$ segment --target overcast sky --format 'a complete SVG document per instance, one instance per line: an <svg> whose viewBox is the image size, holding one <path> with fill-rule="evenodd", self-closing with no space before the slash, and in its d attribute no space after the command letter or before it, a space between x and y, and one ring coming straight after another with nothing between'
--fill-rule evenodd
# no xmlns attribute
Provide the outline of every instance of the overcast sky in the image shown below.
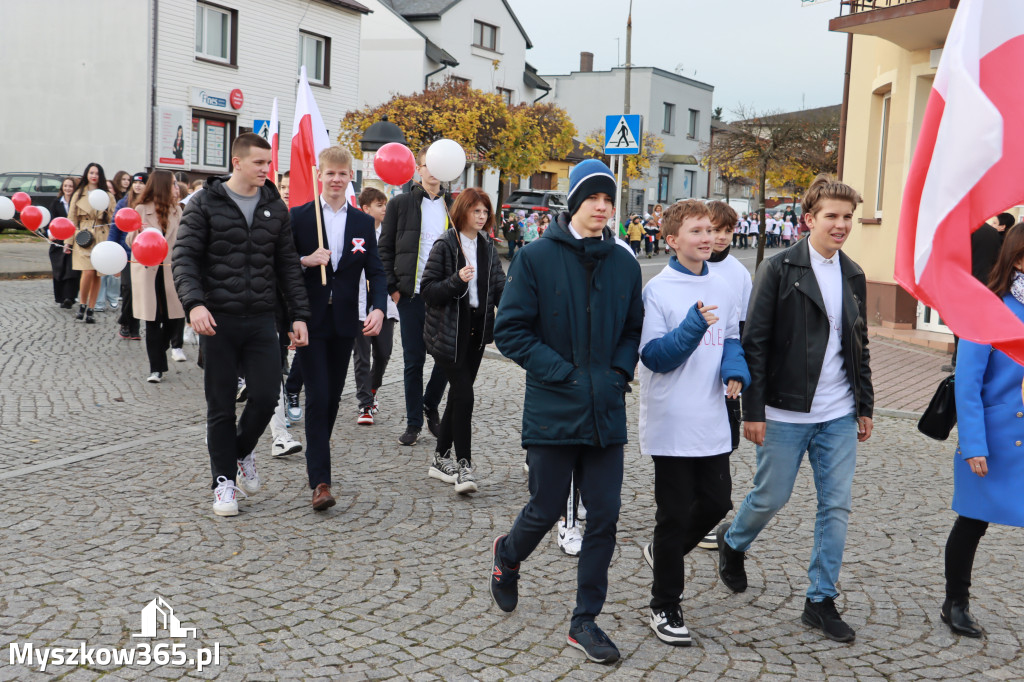
<svg viewBox="0 0 1024 682"><path fill-rule="evenodd" d="M830 0L806 6L799 0L633 0L632 62L636 66L654 66L714 85L714 106L723 106L725 121L740 103L759 111L774 110L788 111L841 103L847 34L828 32L828 21L839 14L840 0ZM578 69L580 51L594 52L594 70L606 70L625 61L625 37L629 0L508 0L534 45L526 59L543 74L565 74Z"/></svg>

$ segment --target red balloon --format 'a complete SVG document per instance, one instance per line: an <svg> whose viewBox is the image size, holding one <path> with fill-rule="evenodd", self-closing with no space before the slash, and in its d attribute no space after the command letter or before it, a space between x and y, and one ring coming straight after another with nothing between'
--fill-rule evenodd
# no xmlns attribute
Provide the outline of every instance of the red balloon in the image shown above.
<svg viewBox="0 0 1024 682"><path fill-rule="evenodd" d="M12 195L11 200L18 212L22 211L31 204L31 198L27 193L19 191Z"/></svg>
<svg viewBox="0 0 1024 682"><path fill-rule="evenodd" d="M38 207L29 205L24 208L20 213L21 222L23 223L26 228L34 232L39 228L42 223L43 217L42 211Z"/></svg>
<svg viewBox="0 0 1024 682"><path fill-rule="evenodd" d="M127 233L140 229L142 225L141 217L135 209L127 207L122 207L115 215L114 221L117 227L122 231Z"/></svg>
<svg viewBox="0 0 1024 682"><path fill-rule="evenodd" d="M162 264L168 253L168 244L165 238L157 228L151 228L143 231L136 236L131 246L132 255L135 261L145 266L154 266Z"/></svg>
<svg viewBox="0 0 1024 682"><path fill-rule="evenodd" d="M63 217L59 217L52 220L49 227L49 233L51 238L55 240L64 240L69 238L74 234L75 230L74 224L67 218Z"/></svg>
<svg viewBox="0 0 1024 682"><path fill-rule="evenodd" d="M412 179L415 171L415 158L411 150L401 143L393 142L384 145L376 152L373 163L376 174L386 183L390 185L402 185Z"/></svg>

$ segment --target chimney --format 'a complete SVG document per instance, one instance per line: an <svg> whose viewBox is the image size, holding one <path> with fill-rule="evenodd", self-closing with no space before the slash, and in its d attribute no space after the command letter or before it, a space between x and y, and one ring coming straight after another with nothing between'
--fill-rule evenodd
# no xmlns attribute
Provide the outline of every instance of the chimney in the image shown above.
<svg viewBox="0 0 1024 682"><path fill-rule="evenodd" d="M580 52L580 72L592 72L593 70L594 54L591 52Z"/></svg>

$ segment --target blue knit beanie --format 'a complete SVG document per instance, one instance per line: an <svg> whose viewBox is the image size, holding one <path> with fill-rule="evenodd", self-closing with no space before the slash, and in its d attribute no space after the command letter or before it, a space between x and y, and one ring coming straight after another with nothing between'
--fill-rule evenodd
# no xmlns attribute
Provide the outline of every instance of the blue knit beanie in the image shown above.
<svg viewBox="0 0 1024 682"><path fill-rule="evenodd" d="M601 192L605 193L611 198L613 205L616 200L617 186L615 178L608 166L598 159L587 159L574 167L569 176L570 186L568 197L568 209L570 216L574 215L588 197Z"/></svg>

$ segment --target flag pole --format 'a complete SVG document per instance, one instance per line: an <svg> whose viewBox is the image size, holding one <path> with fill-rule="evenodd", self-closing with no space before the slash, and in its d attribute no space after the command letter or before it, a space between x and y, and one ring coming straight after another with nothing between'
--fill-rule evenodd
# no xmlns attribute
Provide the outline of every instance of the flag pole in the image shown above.
<svg viewBox="0 0 1024 682"><path fill-rule="evenodd" d="M311 175L314 192L314 210L317 222L317 234L318 248L324 249L323 236L323 228L321 212L318 199L316 171L316 167L311 165ZM320 265L321 275L321 280L322 286L326 286L326 269L325 265Z"/></svg>

